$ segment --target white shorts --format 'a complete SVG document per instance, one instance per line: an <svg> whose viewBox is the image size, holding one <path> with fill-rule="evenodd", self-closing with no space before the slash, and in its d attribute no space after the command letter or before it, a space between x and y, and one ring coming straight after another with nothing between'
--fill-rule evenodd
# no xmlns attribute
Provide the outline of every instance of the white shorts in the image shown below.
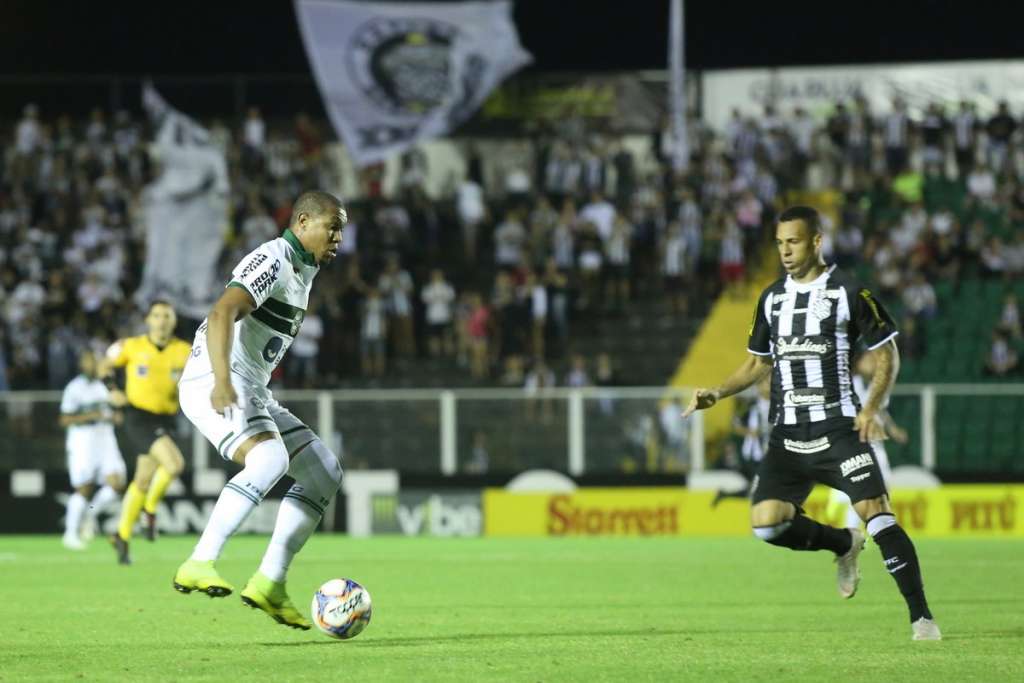
<svg viewBox="0 0 1024 683"><path fill-rule="evenodd" d="M67 441L67 466L72 487L77 488L90 484L103 485L109 476L116 475L123 480L126 476L126 467L115 436L112 430L99 430L101 431L69 433Z"/></svg>
<svg viewBox="0 0 1024 683"><path fill-rule="evenodd" d="M232 371L231 380L238 397L239 406L230 411L229 418L213 410L210 397L214 384L213 372L202 376L180 380L179 385L179 401L184 414L217 450L218 454L225 460L230 460L235 451L247 438L262 432L273 432L283 440L290 457L305 445L318 437L309 427L276 401L268 388L254 384Z"/></svg>

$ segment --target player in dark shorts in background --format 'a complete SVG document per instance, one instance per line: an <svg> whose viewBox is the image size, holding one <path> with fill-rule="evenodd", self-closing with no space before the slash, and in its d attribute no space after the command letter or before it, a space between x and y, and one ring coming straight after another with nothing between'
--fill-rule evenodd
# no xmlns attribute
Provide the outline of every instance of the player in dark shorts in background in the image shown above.
<svg viewBox="0 0 1024 683"><path fill-rule="evenodd" d="M736 471L747 480L746 486L736 489L719 489L710 506L714 508L726 498L749 498L756 474L767 450L772 426L770 419L770 375L765 375L756 385L757 393L755 398L751 400L746 410L735 418L733 424L733 433L743 436Z"/></svg>
<svg viewBox="0 0 1024 683"><path fill-rule="evenodd" d="M886 438L876 417L892 387L899 367L895 323L870 292L833 266L826 266L821 255L822 235L819 213L811 207L793 206L779 216L775 239L787 276L774 282L760 296L749 335L748 359L718 387L696 389L684 417L743 390L772 373L771 408L772 431L768 449L752 488L752 524L755 535L769 543L795 550L830 550L837 556L839 593L844 598L854 597L860 577L856 561L866 539L860 529L836 529L805 517L801 507L817 481L846 493L881 551L885 564L909 607L913 640L938 640L942 638L926 601L919 562L912 542L894 517L881 472L869 442ZM858 340L862 340L877 364L867 400L862 407L853 389L850 357Z"/></svg>

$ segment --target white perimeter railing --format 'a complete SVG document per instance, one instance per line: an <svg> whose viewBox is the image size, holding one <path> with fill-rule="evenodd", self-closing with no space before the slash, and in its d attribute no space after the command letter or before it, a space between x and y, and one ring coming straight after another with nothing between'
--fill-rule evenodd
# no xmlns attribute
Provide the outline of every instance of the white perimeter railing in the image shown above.
<svg viewBox="0 0 1024 683"><path fill-rule="evenodd" d="M950 383L948 384L912 384L896 385L892 393L892 397L910 397L917 396L920 400L921 466L929 470L935 470L937 458L936 419L938 398L955 396L970 397L991 396L1024 398L1024 383L960 384Z"/></svg>
<svg viewBox="0 0 1024 683"><path fill-rule="evenodd" d="M530 422L523 422L518 411L513 417L508 406L499 406L500 401L516 403L554 406L560 417L547 423L549 430L564 421L565 467L570 474L581 475L588 471L588 457L596 448L587 444L592 421L649 419L635 429L664 429L659 423L660 408L669 400L676 398L685 406L692 389L659 387L618 387L614 388L552 388L532 392L522 389L489 388L471 389L305 390L277 390L274 397L295 413L297 404L307 408L301 416L321 435L346 434L357 427L358 416L349 415L338 425L337 413L348 404L360 403L416 405L420 415L431 401L436 404L436 422L421 430L436 431L436 452L440 455L437 470L446 475L455 474L472 448L470 440L460 435L460 418L471 408L487 410L486 404L494 404L492 419L503 429L532 429ZM894 400L917 397L920 402L920 464L928 470L936 466L936 411L939 398L951 396L981 396L1024 397L1024 384L908 384L895 386L893 393ZM60 398L59 391L0 392L0 409L11 417L30 413L40 403L55 417ZM688 471L702 471L705 465L704 413L698 412L679 428L683 455ZM212 449L200 432L192 429L192 465L197 470L208 469ZM6 434L4 415L0 413L0 468L9 460L4 455L8 448L16 448L17 441ZM394 430L404 430L401 415L396 413ZM603 408L613 403L619 406L617 415ZM628 425L616 424L618 432L628 431Z"/></svg>

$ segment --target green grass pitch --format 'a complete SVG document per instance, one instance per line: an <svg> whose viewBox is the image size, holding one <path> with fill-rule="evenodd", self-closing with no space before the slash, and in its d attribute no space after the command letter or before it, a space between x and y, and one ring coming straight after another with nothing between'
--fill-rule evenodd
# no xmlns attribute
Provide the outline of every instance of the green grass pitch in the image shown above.
<svg viewBox="0 0 1024 683"><path fill-rule="evenodd" d="M932 605L946 638L941 642L912 642L904 604L871 544L862 556L863 580L856 598L843 602L834 588L834 567L827 553L794 553L748 539L353 539L318 534L296 560L288 584L295 603L305 609L315 588L325 580L346 575L365 584L374 601L373 622L351 642L332 641L316 631L293 631L242 605L236 594L224 600L176 593L170 585L174 569L190 550L194 538L162 538L155 544L135 540L135 565L120 568L102 538L81 554L64 551L57 537L0 537L0 681L41 680L209 681L260 680L666 681L925 680L1024 680L1024 593L1022 589L1024 542L1001 540L922 540L917 544ZM219 567L239 589L257 565L267 539L241 536L232 541Z"/></svg>

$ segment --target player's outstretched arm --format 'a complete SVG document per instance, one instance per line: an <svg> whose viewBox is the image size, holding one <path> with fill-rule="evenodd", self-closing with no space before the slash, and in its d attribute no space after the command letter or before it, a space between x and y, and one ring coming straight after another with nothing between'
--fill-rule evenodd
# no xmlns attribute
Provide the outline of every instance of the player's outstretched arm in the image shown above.
<svg viewBox="0 0 1024 683"><path fill-rule="evenodd" d="M909 435L906 429L902 428L892 417L888 410L882 410L882 417L885 433L895 441L900 444L906 444L909 440Z"/></svg>
<svg viewBox="0 0 1024 683"><path fill-rule="evenodd" d="M118 339L110 345L102 357L98 359L97 370L96 368L97 376L110 388L116 388L116 383L115 373L117 368L121 368L125 366L128 360L125 350L125 339Z"/></svg>
<svg viewBox="0 0 1024 683"><path fill-rule="evenodd" d="M128 402L125 392L120 388L124 378L118 379L118 369L124 368L128 361L128 357L125 351L125 339L119 339L110 345L102 358L98 359L97 375L103 382L108 389L110 402L113 407L118 408L126 406Z"/></svg>
<svg viewBox="0 0 1024 683"><path fill-rule="evenodd" d="M866 442L886 439L885 428L874 419L879 413L894 384L899 368L899 354L895 341L890 340L881 346L868 352L874 356L875 366L875 371L868 389L868 396L863 407L856 417L853 428L859 432L859 437L862 442Z"/></svg>
<svg viewBox="0 0 1024 683"><path fill-rule="evenodd" d="M62 428L66 428L72 426L82 424L87 424L103 420L108 417L101 411L98 410L81 413L73 414L68 414L62 413L59 417L59 423Z"/></svg>
<svg viewBox="0 0 1024 683"><path fill-rule="evenodd" d="M211 395L211 401L214 409L220 413L237 402L237 396L230 382L230 353L233 341L234 323L252 312L255 308L255 303L248 291L240 287L228 287L213 307L207 319L207 349L210 356L215 382Z"/></svg>
<svg viewBox="0 0 1024 683"><path fill-rule="evenodd" d="M886 434L898 443L905 444L909 442L909 435L906 429L904 429L896 422L887 409L884 409L879 412L882 419L884 429Z"/></svg>
<svg viewBox="0 0 1024 683"><path fill-rule="evenodd" d="M772 370L771 356L764 356L749 354L746 360L718 387L696 389L686 409L683 413L684 419L698 410L709 408L722 399L736 394L755 384Z"/></svg>

